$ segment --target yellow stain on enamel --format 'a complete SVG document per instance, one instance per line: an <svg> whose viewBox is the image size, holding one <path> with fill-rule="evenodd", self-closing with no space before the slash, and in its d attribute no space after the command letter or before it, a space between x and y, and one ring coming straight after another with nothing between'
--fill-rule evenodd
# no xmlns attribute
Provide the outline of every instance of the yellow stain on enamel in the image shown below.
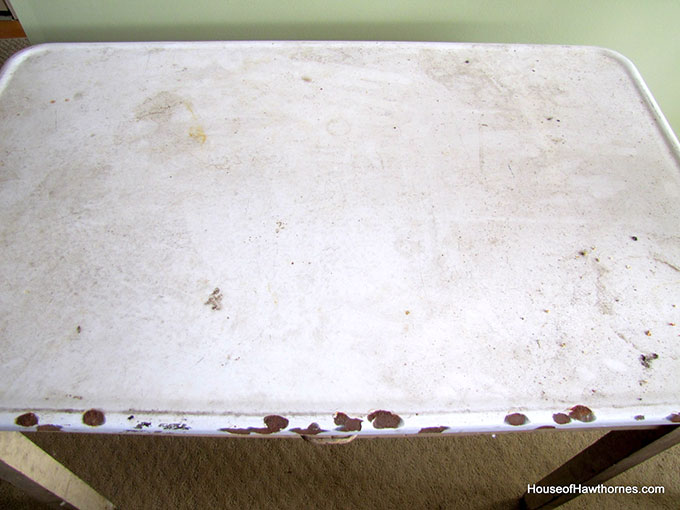
<svg viewBox="0 0 680 510"><path fill-rule="evenodd" d="M202 126L192 126L189 130L189 136L194 140L200 143L200 144L204 144L207 138Z"/></svg>

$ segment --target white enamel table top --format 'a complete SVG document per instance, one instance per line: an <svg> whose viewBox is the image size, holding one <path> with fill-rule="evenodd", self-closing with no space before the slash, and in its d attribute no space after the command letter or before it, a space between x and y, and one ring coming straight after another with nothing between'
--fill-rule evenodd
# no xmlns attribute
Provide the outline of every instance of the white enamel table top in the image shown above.
<svg viewBox="0 0 680 510"><path fill-rule="evenodd" d="M633 66L617 53L597 48L508 45L408 43L213 43L56 44L32 47L9 61L0 79L0 428L4 429L245 435L448 433L662 424L680 418L680 180L678 143Z"/></svg>

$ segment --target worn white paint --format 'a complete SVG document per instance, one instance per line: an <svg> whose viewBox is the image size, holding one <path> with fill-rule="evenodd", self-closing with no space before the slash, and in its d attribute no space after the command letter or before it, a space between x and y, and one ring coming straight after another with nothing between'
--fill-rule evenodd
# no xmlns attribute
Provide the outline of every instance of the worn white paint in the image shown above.
<svg viewBox="0 0 680 510"><path fill-rule="evenodd" d="M114 510L114 505L44 451L19 432L0 432L0 477L26 492L36 500L49 505L54 508L84 510Z"/></svg>
<svg viewBox="0 0 680 510"><path fill-rule="evenodd" d="M33 47L11 60L0 79L0 409L0 427L13 430L16 416L32 410L44 422L75 431L121 431L148 420L146 431L188 433L162 423L184 423L191 433L216 433L222 427L263 427L264 415L280 414L302 429L313 421L331 431L336 410L364 419L362 433L416 433L421 427L448 426L450 432L515 430L554 423L551 415L577 404L590 406L598 420L564 426L626 426L668 422L666 416L679 412L680 324L680 179L677 142L633 66L618 54L598 48L507 45L407 43L210 43L57 44ZM373 430L366 416L377 408L391 411L403 418L400 429ZM104 411L107 421L96 429L82 424L81 413L91 407ZM511 427L502 421L512 411L527 415L529 426ZM639 356L658 353L647 369Z"/></svg>

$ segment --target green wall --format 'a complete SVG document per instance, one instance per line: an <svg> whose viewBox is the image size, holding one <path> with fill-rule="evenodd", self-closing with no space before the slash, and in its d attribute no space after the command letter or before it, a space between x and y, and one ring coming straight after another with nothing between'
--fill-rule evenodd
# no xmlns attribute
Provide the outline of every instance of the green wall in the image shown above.
<svg viewBox="0 0 680 510"><path fill-rule="evenodd" d="M634 61L676 132L680 129L680 0L522 0L508 1L476 0L347 0L325 1L303 0L136 0L11 0L31 43L66 41L257 39L395 40L500 42L594 45L615 49Z"/></svg>

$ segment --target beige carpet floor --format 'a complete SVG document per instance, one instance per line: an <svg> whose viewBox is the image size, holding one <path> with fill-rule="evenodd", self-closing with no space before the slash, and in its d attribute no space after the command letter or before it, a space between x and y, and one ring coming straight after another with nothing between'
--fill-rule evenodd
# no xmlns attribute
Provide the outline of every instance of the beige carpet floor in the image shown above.
<svg viewBox="0 0 680 510"><path fill-rule="evenodd" d="M345 445L315 445L299 439L271 439L101 435L38 433L27 436L122 509L368 509L515 509L527 483L536 481L601 436L605 431L539 431L499 435L380 439L360 439ZM584 495L564 505L565 510L584 509L677 509L680 504L680 449L676 447L661 454L615 478L609 485L661 485L665 487L664 495ZM4 481L0 486L0 508L25 510L42 508Z"/></svg>
<svg viewBox="0 0 680 510"><path fill-rule="evenodd" d="M329 509L515 509L528 483L535 482L603 435L607 431L540 431L492 436L421 437L405 439L362 439L345 445L319 446L299 440L232 438L177 437L48 433L26 435L123 510L145 509ZM584 495L562 506L565 510L588 509L680 509L680 447L676 446L610 481L610 485L665 486L664 495ZM4 481L0 481L0 509L37 510L44 508ZM25 39L0 40L0 65L10 55L29 44Z"/></svg>
<svg viewBox="0 0 680 510"><path fill-rule="evenodd" d="M9 39L0 39L0 66L13 54L18 51L30 45L28 39L22 38L15 39L11 38Z"/></svg>

